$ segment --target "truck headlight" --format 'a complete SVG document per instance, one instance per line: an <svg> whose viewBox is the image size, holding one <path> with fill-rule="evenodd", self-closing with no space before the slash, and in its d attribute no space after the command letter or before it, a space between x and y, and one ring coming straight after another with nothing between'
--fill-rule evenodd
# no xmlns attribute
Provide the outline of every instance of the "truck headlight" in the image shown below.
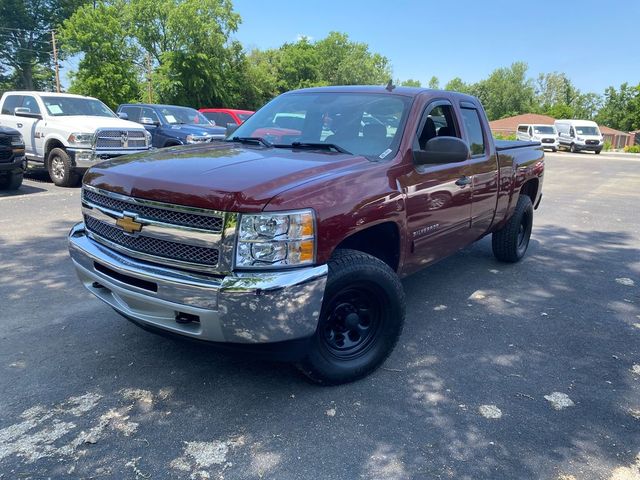
<svg viewBox="0 0 640 480"><path fill-rule="evenodd" d="M76 146L91 147L93 143L94 133L72 133L68 138L68 142L73 145Z"/></svg>
<svg viewBox="0 0 640 480"><path fill-rule="evenodd" d="M146 143L147 146L151 145L152 141L152 136L150 132L146 130L144 130L144 132Z"/></svg>
<svg viewBox="0 0 640 480"><path fill-rule="evenodd" d="M578 141L582 141L585 139L579 136L575 139Z"/></svg>
<svg viewBox="0 0 640 480"><path fill-rule="evenodd" d="M235 266L238 268L267 268L297 266L313 264L315 260L315 218L312 210L307 209L291 212L281 212L254 214L240 214Z"/></svg>
<svg viewBox="0 0 640 480"><path fill-rule="evenodd" d="M11 135L11 146L24 146L24 139L22 135L20 134L18 135Z"/></svg>

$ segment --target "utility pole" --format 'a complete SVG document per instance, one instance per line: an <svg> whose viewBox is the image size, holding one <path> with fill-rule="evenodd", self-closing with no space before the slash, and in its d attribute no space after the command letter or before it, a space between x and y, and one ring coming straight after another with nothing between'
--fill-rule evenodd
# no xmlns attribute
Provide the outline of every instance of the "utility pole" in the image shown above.
<svg viewBox="0 0 640 480"><path fill-rule="evenodd" d="M55 71L56 89L57 93L60 93L60 89L59 68L57 52L55 37L55 31L51 30L52 41L53 53L54 57Z"/></svg>
<svg viewBox="0 0 640 480"><path fill-rule="evenodd" d="M151 55L148 51L147 54L147 80L148 84L147 87L148 99L148 103L152 103L152 70Z"/></svg>

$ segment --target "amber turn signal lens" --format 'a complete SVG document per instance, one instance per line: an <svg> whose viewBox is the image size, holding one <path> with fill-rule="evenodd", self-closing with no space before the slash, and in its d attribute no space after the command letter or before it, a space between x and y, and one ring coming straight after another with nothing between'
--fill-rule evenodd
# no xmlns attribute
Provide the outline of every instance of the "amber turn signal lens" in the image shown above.
<svg viewBox="0 0 640 480"><path fill-rule="evenodd" d="M309 262L313 261L314 251L314 240L308 240L300 242L299 253L299 258L300 262Z"/></svg>

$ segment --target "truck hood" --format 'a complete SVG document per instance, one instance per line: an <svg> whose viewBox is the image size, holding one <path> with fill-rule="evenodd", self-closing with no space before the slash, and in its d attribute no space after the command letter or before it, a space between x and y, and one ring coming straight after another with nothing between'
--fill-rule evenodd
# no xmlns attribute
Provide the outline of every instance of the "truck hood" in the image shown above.
<svg viewBox="0 0 640 480"><path fill-rule="evenodd" d="M188 125L173 125L166 127L170 130L180 132L186 135L190 134L195 135L226 135L226 128L216 126L212 125Z"/></svg>
<svg viewBox="0 0 640 480"><path fill-rule="evenodd" d="M182 146L162 149L154 152L121 157L103 162L91 168L84 176L84 183L120 194L146 199L189 206L233 212L260 212L272 198L296 186L340 172L354 171L365 168L372 163L364 157L330 152L318 152L232 145L220 141L213 144Z"/></svg>
<svg viewBox="0 0 640 480"><path fill-rule="evenodd" d="M131 130L140 130L144 128L137 123L117 118L113 118L96 116L61 116L48 119L48 122L54 122L58 126L78 132L87 133L93 133L99 128L117 128Z"/></svg>

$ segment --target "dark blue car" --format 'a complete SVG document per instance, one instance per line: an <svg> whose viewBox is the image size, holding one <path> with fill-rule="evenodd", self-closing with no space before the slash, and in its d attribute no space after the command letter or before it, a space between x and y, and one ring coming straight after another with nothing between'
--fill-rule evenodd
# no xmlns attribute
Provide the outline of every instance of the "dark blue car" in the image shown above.
<svg viewBox="0 0 640 480"><path fill-rule="evenodd" d="M222 139L226 137L226 128L214 126L203 114L192 108L180 106L149 104L124 104L119 106L117 112L121 117L141 124L151 133L153 147L160 148L179 145L209 142L213 140Z"/></svg>

